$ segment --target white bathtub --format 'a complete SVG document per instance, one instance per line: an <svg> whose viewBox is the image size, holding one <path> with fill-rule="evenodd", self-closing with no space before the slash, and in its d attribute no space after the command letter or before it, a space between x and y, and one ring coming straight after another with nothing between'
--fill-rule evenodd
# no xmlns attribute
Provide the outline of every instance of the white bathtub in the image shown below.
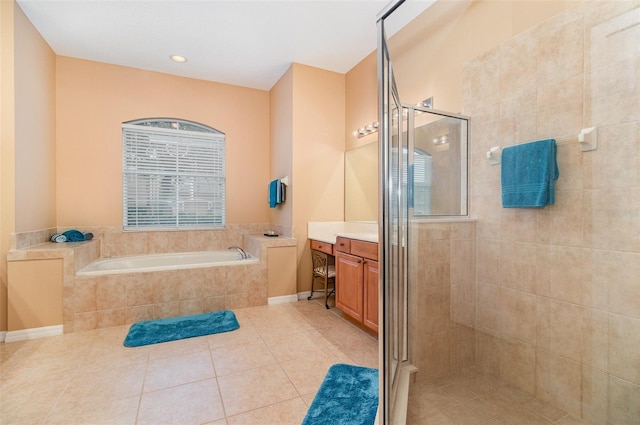
<svg viewBox="0 0 640 425"><path fill-rule="evenodd" d="M184 269L231 265L254 264L259 262L258 259L250 255L248 259L241 259L238 251L211 251L207 252L196 252L178 253L158 254L134 256L107 258L99 259L89 264L77 272L76 275L81 276L92 276L110 274L145 272L168 270Z"/></svg>

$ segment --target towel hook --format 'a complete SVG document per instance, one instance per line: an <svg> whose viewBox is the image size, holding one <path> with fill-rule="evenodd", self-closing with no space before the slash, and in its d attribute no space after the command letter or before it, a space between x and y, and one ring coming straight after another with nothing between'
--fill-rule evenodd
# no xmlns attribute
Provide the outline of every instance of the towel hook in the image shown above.
<svg viewBox="0 0 640 425"><path fill-rule="evenodd" d="M490 148L490 150L486 153L486 157L491 165L496 165L500 164L501 158L501 150L500 146L495 146Z"/></svg>
<svg viewBox="0 0 640 425"><path fill-rule="evenodd" d="M582 129L578 136L579 144L583 152L595 150L597 149L597 145L598 137L597 127L586 128Z"/></svg>

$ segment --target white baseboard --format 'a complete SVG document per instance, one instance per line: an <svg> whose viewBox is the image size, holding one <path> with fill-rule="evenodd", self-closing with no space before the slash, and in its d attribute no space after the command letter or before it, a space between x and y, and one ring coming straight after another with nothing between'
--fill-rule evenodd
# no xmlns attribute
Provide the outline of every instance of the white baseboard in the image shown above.
<svg viewBox="0 0 640 425"><path fill-rule="evenodd" d="M268 305L272 305L286 303L296 302L300 300L306 300L311 295L311 291L305 291L303 292L299 292L296 294L289 295L277 297L272 297L268 298ZM313 298L323 298L325 294L321 293L317 293Z"/></svg>
<svg viewBox="0 0 640 425"><path fill-rule="evenodd" d="M34 339L43 337L54 336L63 334L63 325L53 325L44 327L27 329L14 331L7 331L4 340L5 344L6 343L24 340Z"/></svg>
<svg viewBox="0 0 640 425"><path fill-rule="evenodd" d="M288 295L268 298L268 305L273 305L286 303L297 302L299 297L295 295L297 294L291 294L293 295Z"/></svg>
<svg viewBox="0 0 640 425"><path fill-rule="evenodd" d="M1 343L5 342L6 332L7 331L0 331L0 343Z"/></svg>
<svg viewBox="0 0 640 425"><path fill-rule="evenodd" d="M310 291L306 291L304 292L300 292L296 295L298 295L298 300L307 300L311 293ZM320 291L313 291L315 292L312 298L313 299L323 299L324 301L324 292Z"/></svg>
<svg viewBox="0 0 640 425"><path fill-rule="evenodd" d="M306 300L311 294L311 292L310 291L307 291L303 292L298 292L297 295L297 299L300 300L304 299Z"/></svg>

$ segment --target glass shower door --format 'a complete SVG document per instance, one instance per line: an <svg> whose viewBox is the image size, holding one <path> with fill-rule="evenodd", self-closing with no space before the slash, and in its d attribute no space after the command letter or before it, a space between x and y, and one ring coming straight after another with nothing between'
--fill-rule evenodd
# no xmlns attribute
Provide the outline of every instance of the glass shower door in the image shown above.
<svg viewBox="0 0 640 425"><path fill-rule="evenodd" d="M382 190L379 207L380 243L380 282L382 329L380 337L380 345L384 372L381 376L381 385L383 398L380 408L381 419L387 424L392 423L402 364L407 358L407 247L408 235L407 172L408 150L404 116L406 110L402 107L395 84L394 77L385 37L384 17L378 21L378 67L381 79L379 98L380 124L380 186ZM388 15L395 9L390 8Z"/></svg>

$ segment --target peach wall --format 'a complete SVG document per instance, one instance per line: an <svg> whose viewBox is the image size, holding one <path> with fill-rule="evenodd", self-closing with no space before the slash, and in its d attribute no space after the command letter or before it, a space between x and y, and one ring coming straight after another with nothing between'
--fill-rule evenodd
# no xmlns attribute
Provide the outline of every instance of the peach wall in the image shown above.
<svg viewBox="0 0 640 425"><path fill-rule="evenodd" d="M312 221L342 221L344 214L344 146L345 82L344 75L294 63L271 90L272 178L288 175L290 180L286 202L271 211L271 222L277 226L292 229L297 242L297 292L310 290L311 263L307 237L307 222Z"/></svg>
<svg viewBox="0 0 640 425"><path fill-rule="evenodd" d="M16 204L16 232L22 232L56 227L56 188L55 93L55 54L33 26L18 6L15 16L15 70L15 113L16 149L15 154L16 184L15 188Z"/></svg>
<svg viewBox="0 0 640 425"><path fill-rule="evenodd" d="M53 227L56 219L55 197L55 55L14 1L6 1L1 4L2 51L0 68L1 100L0 118L1 146L0 179L1 192L0 199L0 249L1 257L0 278L0 330L7 329L7 278L6 255L12 244L12 233Z"/></svg>
<svg viewBox="0 0 640 425"><path fill-rule="evenodd" d="M291 66L273 87L270 92L270 171L269 180L293 175L293 170L293 66ZM271 223L276 226L279 233L290 235L293 224L293 201L279 205L270 211ZM287 187L287 197L293 196L291 187Z"/></svg>
<svg viewBox="0 0 640 425"><path fill-rule="evenodd" d="M345 76L345 101L346 105L345 122L345 149L346 151L360 147L377 140L377 133L361 138L359 138L352 133L356 130L378 120L377 101L378 103L377 82L377 59L376 52L373 52L348 72Z"/></svg>
<svg viewBox="0 0 640 425"><path fill-rule="evenodd" d="M298 241L298 291L308 291L311 286L311 256L307 238L307 222L312 221L342 221L344 216L344 185L345 75L298 64L293 64L293 179L291 184L293 191L293 223L295 236Z"/></svg>
<svg viewBox="0 0 640 425"><path fill-rule="evenodd" d="M168 75L159 73L65 57L57 57L57 198L58 226L120 226L122 222L122 193L121 122L150 117L173 117L199 122L226 133L227 201L227 224L235 224L268 222L268 205L266 201L266 186L269 176L269 94L264 91Z"/></svg>
<svg viewBox="0 0 640 425"><path fill-rule="evenodd" d="M15 97L14 78L14 9L17 7L13 1L1 1L0 6L0 157L0 331L5 331L7 327L7 270L6 255L11 246L11 233L15 233L15 112L14 101Z"/></svg>
<svg viewBox="0 0 640 425"><path fill-rule="evenodd" d="M8 331L13 331L59 325L63 325L63 259L47 259L46 260L24 261L13 261L8 264L8 272L10 284L8 290L9 298L8 315Z"/></svg>

